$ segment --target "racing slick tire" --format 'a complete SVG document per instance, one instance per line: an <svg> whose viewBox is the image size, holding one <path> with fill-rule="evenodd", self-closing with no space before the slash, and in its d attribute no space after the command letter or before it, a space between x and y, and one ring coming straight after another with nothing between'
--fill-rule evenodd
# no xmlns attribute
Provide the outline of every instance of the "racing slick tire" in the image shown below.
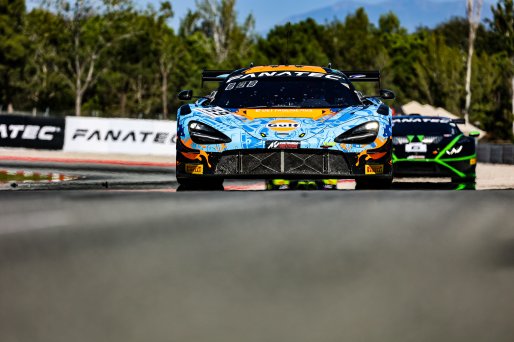
<svg viewBox="0 0 514 342"><path fill-rule="evenodd" d="M386 178L384 179L356 179L356 185L355 189L358 190L382 190L391 189L393 180L392 178Z"/></svg>
<svg viewBox="0 0 514 342"><path fill-rule="evenodd" d="M476 182L476 177L475 177L469 176L471 177L452 177L451 182L455 184L475 184Z"/></svg>
<svg viewBox="0 0 514 342"><path fill-rule="evenodd" d="M217 178L209 179L192 179L176 178L179 185L177 191L223 191L224 189L223 185L224 179Z"/></svg>

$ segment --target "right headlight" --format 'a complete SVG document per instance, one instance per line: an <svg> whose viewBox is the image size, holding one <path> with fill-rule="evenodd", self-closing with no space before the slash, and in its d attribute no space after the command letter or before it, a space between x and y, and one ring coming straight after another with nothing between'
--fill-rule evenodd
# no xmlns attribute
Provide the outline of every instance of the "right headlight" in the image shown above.
<svg viewBox="0 0 514 342"><path fill-rule="evenodd" d="M195 121L189 122L189 131L192 141L197 144L217 144L228 143L232 140L224 134L213 128L205 124Z"/></svg>
<svg viewBox="0 0 514 342"><path fill-rule="evenodd" d="M369 144L374 142L379 132L380 124L376 121L371 121L358 126L357 126L338 136L335 140L336 143L359 144Z"/></svg>

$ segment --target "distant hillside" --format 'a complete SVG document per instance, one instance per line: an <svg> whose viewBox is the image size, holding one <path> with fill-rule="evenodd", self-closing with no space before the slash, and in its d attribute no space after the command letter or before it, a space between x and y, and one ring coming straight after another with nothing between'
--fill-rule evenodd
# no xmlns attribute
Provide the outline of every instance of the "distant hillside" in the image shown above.
<svg viewBox="0 0 514 342"><path fill-rule="evenodd" d="M399 17L402 25L410 31L414 31L417 27L422 26L433 27L453 17L458 16L465 17L466 3L464 0L449 0L445 1L423 0L385 0L379 3L372 4L359 1L349 0L344 1L340 1L331 6L321 8L302 14L293 16L285 19L282 23L283 24L289 21L296 22L306 19L310 17L321 23L332 21L335 17L343 21L348 14L355 12L359 7L364 7L370 19L373 23L377 24L380 15L392 11ZM490 2L484 0L484 7L482 11L482 18L491 17Z"/></svg>

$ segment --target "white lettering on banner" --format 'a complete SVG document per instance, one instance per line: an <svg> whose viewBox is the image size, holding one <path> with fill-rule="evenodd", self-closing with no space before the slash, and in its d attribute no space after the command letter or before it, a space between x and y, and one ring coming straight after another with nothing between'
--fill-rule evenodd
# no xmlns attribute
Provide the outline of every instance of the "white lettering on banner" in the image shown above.
<svg viewBox="0 0 514 342"><path fill-rule="evenodd" d="M22 135L22 139L33 140L35 140L37 137L40 127L39 126L31 125L27 125Z"/></svg>
<svg viewBox="0 0 514 342"><path fill-rule="evenodd" d="M23 140L43 140L50 141L54 139L54 134L58 133L61 131L60 127L54 126L23 125L16 124L10 125L4 124L0 124L0 138L5 139L17 139L21 138Z"/></svg>
<svg viewBox="0 0 514 342"><path fill-rule="evenodd" d="M16 139L18 136L19 132L21 132L24 130L25 126L23 125L10 125L11 134L10 135L10 139Z"/></svg>
<svg viewBox="0 0 514 342"><path fill-rule="evenodd" d="M43 126L39 131L38 135L38 139L43 140L47 140L49 141L53 139L53 135L51 134L58 133L62 130L58 127L50 126Z"/></svg>
<svg viewBox="0 0 514 342"><path fill-rule="evenodd" d="M450 119L444 118L395 118L394 120L393 118L393 123L438 123L455 125Z"/></svg>
<svg viewBox="0 0 514 342"><path fill-rule="evenodd" d="M334 80L344 81L344 77L338 75L332 74L327 74L311 72L299 72L286 71L282 72L268 72L254 73L243 75L236 75L229 78L226 83L230 83L237 80L242 80L258 78L269 77L304 77L321 78L325 78L329 79Z"/></svg>
<svg viewBox="0 0 514 342"><path fill-rule="evenodd" d="M85 117L66 117L66 130L64 147L64 151L75 152L109 153L138 154L173 156L176 154L176 122L172 121L147 120L125 119L93 118Z"/></svg>

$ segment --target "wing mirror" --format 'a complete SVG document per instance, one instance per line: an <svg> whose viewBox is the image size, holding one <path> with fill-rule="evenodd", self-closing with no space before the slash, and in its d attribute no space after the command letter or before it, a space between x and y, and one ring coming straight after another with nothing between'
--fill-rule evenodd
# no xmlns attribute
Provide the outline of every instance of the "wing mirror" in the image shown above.
<svg viewBox="0 0 514 342"><path fill-rule="evenodd" d="M179 91L178 98L179 100L186 101L190 101L193 97L193 91L191 90L184 90L180 92Z"/></svg>
<svg viewBox="0 0 514 342"><path fill-rule="evenodd" d="M480 132L478 131L472 131L469 133L469 137L476 138L478 138L480 136Z"/></svg>
<svg viewBox="0 0 514 342"><path fill-rule="evenodd" d="M385 89L381 89L380 92L380 97L385 100L394 100L396 97L394 92L390 90Z"/></svg>

